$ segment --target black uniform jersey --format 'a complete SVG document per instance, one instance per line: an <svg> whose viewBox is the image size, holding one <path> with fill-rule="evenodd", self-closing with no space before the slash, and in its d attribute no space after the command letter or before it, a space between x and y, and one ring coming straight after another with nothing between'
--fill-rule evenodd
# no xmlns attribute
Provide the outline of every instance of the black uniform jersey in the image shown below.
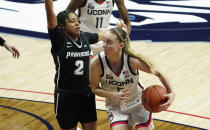
<svg viewBox="0 0 210 130"><path fill-rule="evenodd" d="M6 42L5 41L1 36L0 39L0 46L4 46L2 45Z"/></svg>
<svg viewBox="0 0 210 130"><path fill-rule="evenodd" d="M55 85L58 90L67 92L72 93L80 93L85 92L90 90L89 85L89 64L90 48L89 44L92 44L98 42L98 35L85 32L81 33L76 42L71 40L67 35L65 35L63 31L57 27L49 31L49 35L51 40L52 45L51 52L56 66L56 70L55 79L54 78Z"/></svg>

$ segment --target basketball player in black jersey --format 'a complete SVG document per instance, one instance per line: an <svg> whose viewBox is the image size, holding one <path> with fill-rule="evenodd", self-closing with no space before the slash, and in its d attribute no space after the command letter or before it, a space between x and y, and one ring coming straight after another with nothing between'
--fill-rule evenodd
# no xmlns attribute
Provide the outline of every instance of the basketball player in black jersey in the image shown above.
<svg viewBox="0 0 210 130"><path fill-rule="evenodd" d="M15 47L11 46L8 44L7 43L1 36L0 38L0 46L4 46L7 50L11 52L14 58L19 58L20 54L19 52Z"/></svg>
<svg viewBox="0 0 210 130"><path fill-rule="evenodd" d="M89 64L90 48L89 44L95 43L103 38L103 33L95 33L93 34L85 32L80 33L80 22L77 16L74 12L68 11L63 11L58 14L57 19L53 9L53 4L52 0L45 0L45 6L47 17L48 31L52 46L51 49L51 53L54 59L56 72L54 81L55 83L55 91L54 96L55 101L54 104L56 117L61 128L67 130L76 130L77 123L80 122L84 130L96 130L96 121L97 119L96 114L95 95L92 94L89 84Z"/></svg>

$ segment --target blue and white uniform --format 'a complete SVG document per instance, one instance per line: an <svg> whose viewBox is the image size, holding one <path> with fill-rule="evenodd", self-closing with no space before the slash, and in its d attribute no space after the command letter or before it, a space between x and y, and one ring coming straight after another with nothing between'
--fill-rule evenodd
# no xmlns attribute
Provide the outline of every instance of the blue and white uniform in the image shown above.
<svg viewBox="0 0 210 130"><path fill-rule="evenodd" d="M101 52L98 56L101 63L102 70L101 81L101 88L108 91L113 92L118 92L123 89L128 89L129 91L128 100L128 104L126 107L122 107L117 103L108 98L106 98L106 106L108 109L109 115L110 127L112 127L117 124L125 124L134 125L137 127L135 128L144 127L153 127L152 120L152 114L145 109L144 108L141 101L141 97L143 89L143 88L140 84L138 71L134 72L131 69L129 62L129 56L123 52L122 57L122 61L121 70L119 74L115 74L112 70L109 64L109 62L104 53L105 52Z"/></svg>
<svg viewBox="0 0 210 130"><path fill-rule="evenodd" d="M87 32L96 33L102 31L103 31L108 28L114 5L114 1L112 0L106 0L103 2L98 2L95 0L86 0L86 2L84 6L80 8L79 9L79 16L81 23L81 29L83 32Z"/></svg>
<svg viewBox="0 0 210 130"><path fill-rule="evenodd" d="M97 0L85 0L85 2L83 6L79 8L79 12L78 13L81 23L80 27L83 32L98 33L98 32L107 30L109 27L110 20L112 13L112 12L114 5L114 0L106 0L103 2L97 2ZM102 41L97 42L99 43L90 46L92 51L93 55L96 55L103 50L102 45Z"/></svg>

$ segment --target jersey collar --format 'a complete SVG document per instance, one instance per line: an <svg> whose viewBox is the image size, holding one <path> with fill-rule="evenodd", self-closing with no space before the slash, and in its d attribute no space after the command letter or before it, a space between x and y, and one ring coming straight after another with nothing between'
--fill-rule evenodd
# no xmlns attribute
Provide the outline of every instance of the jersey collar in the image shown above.
<svg viewBox="0 0 210 130"><path fill-rule="evenodd" d="M95 2L99 4L103 4L105 1L106 0L98 2L98 0L94 0L97 1Z"/></svg>

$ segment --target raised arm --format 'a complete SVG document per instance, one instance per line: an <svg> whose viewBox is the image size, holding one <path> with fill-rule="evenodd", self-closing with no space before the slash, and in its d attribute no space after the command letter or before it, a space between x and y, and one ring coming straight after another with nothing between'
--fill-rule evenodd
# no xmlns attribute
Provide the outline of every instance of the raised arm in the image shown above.
<svg viewBox="0 0 210 130"><path fill-rule="evenodd" d="M67 8L67 10L71 10L75 12L76 10L82 6L85 1L86 0L71 0Z"/></svg>
<svg viewBox="0 0 210 130"><path fill-rule="evenodd" d="M125 7L124 0L115 0L116 2L116 4L120 13L121 16L124 22L127 26L128 30L128 35L130 35L131 29L131 25L129 17L127 8Z"/></svg>
<svg viewBox="0 0 210 130"><path fill-rule="evenodd" d="M48 29L52 29L56 27L58 23L57 22L56 16L54 12L53 5L53 4L52 0L45 0L45 8L47 17Z"/></svg>
<svg viewBox="0 0 210 130"><path fill-rule="evenodd" d="M165 95L167 98L168 99L166 103L162 104L159 109L161 110L159 111L165 110L170 106L173 101L175 97L175 93L173 89L172 88L170 83L166 77L160 70L160 69L154 66L153 65L154 69L154 73L153 74L158 77L161 82L167 90L168 94ZM136 70L137 69L145 72L148 73L152 74L152 71L151 73L150 69L144 62L132 57L130 59L130 63L132 70Z"/></svg>

